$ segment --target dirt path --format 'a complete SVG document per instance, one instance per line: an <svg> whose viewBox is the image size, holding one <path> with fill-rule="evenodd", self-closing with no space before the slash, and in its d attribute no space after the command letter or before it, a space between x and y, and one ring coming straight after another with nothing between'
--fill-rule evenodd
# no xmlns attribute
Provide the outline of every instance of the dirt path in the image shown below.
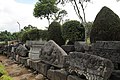
<svg viewBox="0 0 120 80"><path fill-rule="evenodd" d="M6 56L0 55L0 61L2 61L3 65L4 65L7 72L8 72L9 76L13 77L14 80L39 80L37 79L36 78L37 75L33 74L32 71L22 66L17 64L12 60L8 59ZM38 79L41 80L43 79Z"/></svg>

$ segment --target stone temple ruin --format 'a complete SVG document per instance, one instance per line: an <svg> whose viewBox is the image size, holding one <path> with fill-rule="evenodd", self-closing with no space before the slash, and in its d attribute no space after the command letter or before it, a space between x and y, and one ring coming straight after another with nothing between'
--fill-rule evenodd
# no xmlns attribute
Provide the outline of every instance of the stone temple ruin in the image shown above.
<svg viewBox="0 0 120 80"><path fill-rule="evenodd" d="M53 40L51 40L47 42L34 41L30 41L26 42L26 45L30 47L30 50L26 49L24 45L20 45L16 48L15 52L12 52L12 56L10 52L8 52L6 53L19 63L34 70L35 71L42 74L51 80L120 80L120 73L119 68L120 56L119 52L120 48L120 42L118 41L98 41L90 46L85 45L85 43L83 42L77 42L73 45L62 45L61 47L56 44Z"/></svg>

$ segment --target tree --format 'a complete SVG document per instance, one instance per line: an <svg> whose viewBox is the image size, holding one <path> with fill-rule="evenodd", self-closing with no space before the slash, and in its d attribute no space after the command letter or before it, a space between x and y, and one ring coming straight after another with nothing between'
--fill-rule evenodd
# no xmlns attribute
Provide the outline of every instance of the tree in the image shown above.
<svg viewBox="0 0 120 80"><path fill-rule="evenodd" d="M120 21L119 16L112 11L112 10L105 6L106 7L103 7L97 15L93 23L93 24L90 36L91 40L92 43L93 41L93 43L97 41L120 41Z"/></svg>
<svg viewBox="0 0 120 80"><path fill-rule="evenodd" d="M58 8L56 4L56 0L39 0L35 5L34 11L33 14L34 16L42 19L43 18L47 18L49 25L50 23L50 19L53 14L58 12L59 9Z"/></svg>
<svg viewBox="0 0 120 80"><path fill-rule="evenodd" d="M39 35L40 39L44 40L48 40L48 30L39 30Z"/></svg>
<svg viewBox="0 0 120 80"><path fill-rule="evenodd" d="M17 33L18 40L23 41L25 41L27 39L29 39L24 35L27 35L28 32L32 30L37 29L37 27L35 27L29 24L30 25L26 26L22 29L21 30L21 31ZM25 36L25 39L22 37ZM24 39L24 40L23 40L23 39Z"/></svg>
<svg viewBox="0 0 120 80"><path fill-rule="evenodd" d="M63 24L62 29L62 35L64 39L64 40L68 41L67 40L74 44L74 42L79 40L82 41L84 40L84 28L82 24L79 23L81 22L74 20L70 20L72 21L68 21Z"/></svg>
<svg viewBox="0 0 120 80"><path fill-rule="evenodd" d="M61 46L62 45L64 44L64 41L62 37L61 29L61 25L57 22L53 22L49 25L48 32L48 40L54 40L57 44Z"/></svg>
<svg viewBox="0 0 120 80"><path fill-rule="evenodd" d="M6 30L1 32L0 33L0 41L8 41L13 39L12 34Z"/></svg>
<svg viewBox="0 0 120 80"><path fill-rule="evenodd" d="M53 20L56 22L59 22L60 23L67 14L67 11L65 10L59 10L54 16Z"/></svg>
<svg viewBox="0 0 120 80"><path fill-rule="evenodd" d="M32 29L28 31L23 33L22 37L21 41L22 39L22 42L26 42L26 40L39 40L40 38L39 34L39 30L37 29Z"/></svg>
<svg viewBox="0 0 120 80"><path fill-rule="evenodd" d="M23 31L28 31L32 29L37 29L37 27L35 27L29 24L30 25L26 26L22 29L20 30Z"/></svg>
<svg viewBox="0 0 120 80"><path fill-rule="evenodd" d="M89 29L86 24L87 23L86 20L85 13L85 9L87 5L88 2L90 2L90 0L58 0L58 3L60 3L64 4L68 2L70 2L73 6L76 13L76 14L80 20L83 25L85 29L85 40L87 43L87 38L89 38L89 35L87 35L89 30L87 29ZM82 14L81 15L81 13L82 13ZM83 16L82 17L82 15L83 15Z"/></svg>

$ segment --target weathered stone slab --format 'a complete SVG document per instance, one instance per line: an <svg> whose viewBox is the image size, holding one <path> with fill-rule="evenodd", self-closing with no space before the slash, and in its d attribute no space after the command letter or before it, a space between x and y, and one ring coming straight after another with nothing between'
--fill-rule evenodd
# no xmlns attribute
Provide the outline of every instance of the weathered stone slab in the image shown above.
<svg viewBox="0 0 120 80"><path fill-rule="evenodd" d="M45 41L39 40L41 41L26 41L26 45L30 47L33 45L43 45L47 42Z"/></svg>
<svg viewBox="0 0 120 80"><path fill-rule="evenodd" d="M27 59L30 59L27 57L21 57L20 55L19 60L20 58L20 63L27 67L28 66L27 63Z"/></svg>
<svg viewBox="0 0 120 80"><path fill-rule="evenodd" d="M64 51L68 54L70 52L76 51L75 50L74 45L63 45L61 46Z"/></svg>
<svg viewBox="0 0 120 80"><path fill-rule="evenodd" d="M67 80L68 73L66 71L62 70L55 70L49 69L47 73L47 77L51 80Z"/></svg>
<svg viewBox="0 0 120 80"><path fill-rule="evenodd" d="M76 52L71 52L67 61L66 62L68 65L69 63L69 68L68 68L69 70L67 71L71 72L73 71L80 75L84 75L88 80L107 80L110 76L112 72L114 67L113 66L112 62L109 60L98 56L92 55L86 53Z"/></svg>
<svg viewBox="0 0 120 80"><path fill-rule="evenodd" d="M93 46L91 46L93 51L89 54L91 54L103 57L109 59L114 63L120 63L120 41L98 41L95 43L91 45Z"/></svg>
<svg viewBox="0 0 120 80"><path fill-rule="evenodd" d="M20 44L17 48L16 50L16 54L17 54L23 57L27 57L28 55L28 51L26 47Z"/></svg>
<svg viewBox="0 0 120 80"><path fill-rule="evenodd" d="M91 46L95 48L93 49L106 49L115 50L113 49L118 50L120 49L120 41L95 41L97 42L93 44L95 45Z"/></svg>
<svg viewBox="0 0 120 80"><path fill-rule="evenodd" d="M32 53L29 53L29 58L33 60L39 60L39 55L41 54L37 53L39 54L34 53L36 54Z"/></svg>
<svg viewBox="0 0 120 80"><path fill-rule="evenodd" d="M120 70L114 70L111 75L110 79L108 80L120 80Z"/></svg>
<svg viewBox="0 0 120 80"><path fill-rule="evenodd" d="M39 64L40 60L31 60L30 63L30 68L31 68L36 71L37 71L38 66L38 62Z"/></svg>
<svg viewBox="0 0 120 80"><path fill-rule="evenodd" d="M85 42L77 41L74 43L75 49L75 51L80 52L85 52L84 45L85 47Z"/></svg>
<svg viewBox="0 0 120 80"><path fill-rule="evenodd" d="M37 71L45 76L47 76L47 72L50 68L51 66L47 64L40 62L37 64L37 70L36 68Z"/></svg>
<svg viewBox="0 0 120 80"><path fill-rule="evenodd" d="M66 71L62 70L55 70L54 73L55 71L54 79L57 80L67 80L68 73Z"/></svg>
<svg viewBox="0 0 120 80"><path fill-rule="evenodd" d="M60 68L63 67L66 59L67 53L60 47L52 40L49 41L42 47L40 55L40 60L47 64L49 64Z"/></svg>
<svg viewBox="0 0 120 80"><path fill-rule="evenodd" d="M34 60L39 59L39 54L40 56L41 49L43 45L32 45L30 48L29 54L29 58Z"/></svg>
<svg viewBox="0 0 120 80"><path fill-rule="evenodd" d="M84 80L86 79L82 79L77 76L73 75L69 75L67 78L67 80Z"/></svg>
<svg viewBox="0 0 120 80"><path fill-rule="evenodd" d="M55 70L49 69L47 73L47 77L51 80L55 80L54 76L55 74Z"/></svg>

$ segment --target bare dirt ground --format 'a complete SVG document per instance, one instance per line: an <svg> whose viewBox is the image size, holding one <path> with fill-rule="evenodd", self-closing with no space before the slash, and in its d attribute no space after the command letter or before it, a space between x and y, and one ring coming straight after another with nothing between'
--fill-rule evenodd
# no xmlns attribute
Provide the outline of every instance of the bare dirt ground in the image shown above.
<svg viewBox="0 0 120 80"><path fill-rule="evenodd" d="M17 64L12 60L8 59L6 56L0 55L0 61L2 61L2 63L5 67L6 71L8 72L9 76L13 77L14 80L43 80L41 79L36 79L36 76L38 75L32 74L34 73L30 70L22 66Z"/></svg>

